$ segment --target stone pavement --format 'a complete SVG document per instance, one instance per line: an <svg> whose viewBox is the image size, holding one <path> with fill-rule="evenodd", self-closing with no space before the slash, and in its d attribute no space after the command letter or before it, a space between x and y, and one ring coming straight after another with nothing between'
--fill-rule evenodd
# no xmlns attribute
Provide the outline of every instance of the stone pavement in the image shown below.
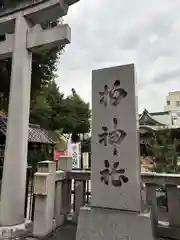
<svg viewBox="0 0 180 240"><path fill-rule="evenodd" d="M61 227L54 232L53 235L48 237L47 240L76 240L76 225L69 223L71 224L67 224ZM165 240L165 239L160 238L162 239L156 239L159 240ZM169 240L167 238L166 238L166 240ZM141 239L144 240L146 239Z"/></svg>
<svg viewBox="0 0 180 240"><path fill-rule="evenodd" d="M47 240L75 240L76 238L76 225L72 224L69 224L65 225L56 230L53 235L48 238Z"/></svg>

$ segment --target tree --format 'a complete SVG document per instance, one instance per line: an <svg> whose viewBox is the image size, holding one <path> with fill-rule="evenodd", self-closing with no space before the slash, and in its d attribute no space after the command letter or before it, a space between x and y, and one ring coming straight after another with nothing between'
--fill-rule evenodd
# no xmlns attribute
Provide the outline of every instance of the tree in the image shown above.
<svg viewBox="0 0 180 240"><path fill-rule="evenodd" d="M149 153L148 155L154 157L155 163L154 171L157 172L176 173L179 171L177 164L177 158L178 156L177 149L180 144L180 141L174 138L172 138L171 130L167 129L166 130L160 131L155 131L151 140L150 144Z"/></svg>
<svg viewBox="0 0 180 240"><path fill-rule="evenodd" d="M72 91L72 95L66 98L60 92L58 87L54 80L54 73L56 70L56 62L59 55L64 48L64 46L60 46L52 49L48 51L45 51L40 54L33 54L32 65L31 95L30 120L31 123L39 124L46 129L55 130L60 130L64 133L71 133L74 139L77 140L80 133L84 133L89 132L90 125L89 122L90 115L89 104L85 103L76 92L73 88ZM0 60L0 66L1 64L0 73L1 80L0 91L0 110L7 113L8 111L9 90L10 86L11 63L11 59L4 60ZM10 1L5 1L6 5L5 7L11 6L13 7L17 4L22 2L25 0L8 0ZM58 21L54 22L46 22L42 24L42 28L47 28L58 25ZM1 41L4 41L4 36L2 36Z"/></svg>
<svg viewBox="0 0 180 240"><path fill-rule="evenodd" d="M44 86L48 84L49 81L53 78L54 78L54 73L56 70L56 63L59 56L59 55L64 48L64 46L60 46L54 48L47 51L42 52L39 54L33 54L32 65L32 70L31 91L31 101L35 101L34 100ZM11 59L5 59L1 60L0 61L0 67L1 65L0 72L1 83L0 88L0 110L5 110L3 111L8 112L8 108L9 94L10 86L11 64ZM22 2L24 2L24 0L10 0L8 1L9 2L5 1L3 2L6 3L6 7L10 5L11 6L15 6L13 5ZM58 24L58 20L54 22L46 22L42 24L43 29L44 28L48 28L54 26ZM5 39L4 36L1 36L0 41L2 41ZM33 0L29 0L29 2L31 1Z"/></svg>
<svg viewBox="0 0 180 240"><path fill-rule="evenodd" d="M38 124L47 129L54 130L61 130L62 133L72 134L73 141L79 141L79 134L89 132L90 126L89 120L90 116L89 104L84 102L73 88L71 95L65 98L61 92L60 94L59 88L56 83L54 79L49 81L47 85L42 88L41 92L32 103L31 107L30 116L30 122Z"/></svg>
<svg viewBox="0 0 180 240"><path fill-rule="evenodd" d="M47 129L55 130L60 128L58 116L58 111L60 111L60 107L62 104L63 94L60 94L59 89L56 84L54 80L52 80L47 83L47 85L43 86L41 90L34 100L31 102L30 117L30 122L33 123L37 123L43 127Z"/></svg>
<svg viewBox="0 0 180 240"><path fill-rule="evenodd" d="M66 133L72 133L72 140L75 142L79 141L80 137L79 138L79 134L83 134L89 132L90 128L90 114L89 103L85 103L81 98L76 92L73 88L72 90L72 95L68 96L65 100L64 102L66 115L65 116L63 119L63 132Z"/></svg>
<svg viewBox="0 0 180 240"><path fill-rule="evenodd" d="M10 79L11 65L11 61L6 59L7 60L0 60L0 67L1 65L0 72L1 83L0 86L0 110L5 111L7 114L8 108L9 93L10 87Z"/></svg>

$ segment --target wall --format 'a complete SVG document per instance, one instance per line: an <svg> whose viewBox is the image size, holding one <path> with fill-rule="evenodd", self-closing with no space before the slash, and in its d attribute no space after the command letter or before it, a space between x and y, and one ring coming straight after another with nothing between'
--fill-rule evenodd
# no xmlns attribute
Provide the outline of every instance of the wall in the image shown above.
<svg viewBox="0 0 180 240"><path fill-rule="evenodd" d="M178 92L170 92L166 98L165 112L166 111L180 111L180 91L176 91ZM167 104L168 102L169 100L169 105Z"/></svg>
<svg viewBox="0 0 180 240"><path fill-rule="evenodd" d="M173 120L173 125L180 125L180 91L176 91L178 92L170 92L166 98L166 104L164 108L165 108L165 111L171 111L171 115Z"/></svg>

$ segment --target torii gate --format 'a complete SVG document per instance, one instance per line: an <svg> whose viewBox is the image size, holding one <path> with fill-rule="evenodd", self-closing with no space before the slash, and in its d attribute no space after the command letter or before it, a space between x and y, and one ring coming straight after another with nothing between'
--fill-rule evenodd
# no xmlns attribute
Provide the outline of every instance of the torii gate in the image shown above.
<svg viewBox="0 0 180 240"><path fill-rule="evenodd" d="M40 25L43 22L47 20L55 20L67 14L69 6L79 1L80 0L34 0L33 3L20 5L17 8L9 10L0 14L0 34L6 34L6 40L0 43L0 58L6 58L12 56L12 61L11 80L8 119L8 126L6 140L6 145L4 166L2 184L0 208L0 226L11 226L20 224L24 224L24 212L25 190L27 160L28 127L29 119L30 96L31 80L31 75L32 53L40 51L43 49L49 49L55 46L62 45L70 43L70 27L66 24L49 29L43 30Z"/></svg>

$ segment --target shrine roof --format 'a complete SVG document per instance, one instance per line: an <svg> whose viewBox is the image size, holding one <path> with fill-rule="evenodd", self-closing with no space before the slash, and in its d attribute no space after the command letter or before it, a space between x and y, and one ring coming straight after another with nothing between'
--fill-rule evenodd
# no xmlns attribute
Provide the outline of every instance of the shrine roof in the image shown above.
<svg viewBox="0 0 180 240"><path fill-rule="evenodd" d="M157 126L167 126L171 125L171 116L169 111L161 112L154 112L152 113L148 112L145 108L141 115L139 115L139 121L140 125L144 125Z"/></svg>
<svg viewBox="0 0 180 240"><path fill-rule="evenodd" d="M51 144L55 144L53 140L50 136L47 130L46 130L42 128L38 125L32 124L30 122L29 127L29 132L28 141L32 143L38 143ZM3 116L0 115L0 132L5 135L6 135L7 129L7 117Z"/></svg>

